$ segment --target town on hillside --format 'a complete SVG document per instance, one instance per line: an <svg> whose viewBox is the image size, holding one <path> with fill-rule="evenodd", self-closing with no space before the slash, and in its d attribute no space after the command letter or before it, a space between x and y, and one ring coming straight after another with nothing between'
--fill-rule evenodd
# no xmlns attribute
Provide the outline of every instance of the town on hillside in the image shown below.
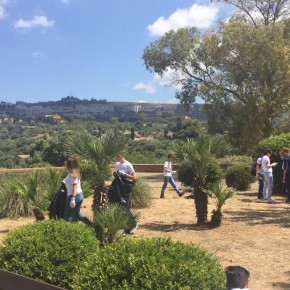
<svg viewBox="0 0 290 290"><path fill-rule="evenodd" d="M33 103L28 103L20 101L15 103L4 102L0 102L0 118L2 122L8 119L15 118L24 118L35 119L43 117L50 117L54 118L56 122L61 122L62 118L72 117L76 118L89 116L102 119L109 119L113 117L117 117L120 119L137 119L141 114L149 116L161 117L172 116L186 116L201 120L205 120L206 116L204 113L202 104L195 104L191 106L190 110L186 110L179 104L146 103L122 102L109 102L103 99L99 100L92 99L90 100L82 100L73 96L68 96L58 101L52 101Z"/></svg>

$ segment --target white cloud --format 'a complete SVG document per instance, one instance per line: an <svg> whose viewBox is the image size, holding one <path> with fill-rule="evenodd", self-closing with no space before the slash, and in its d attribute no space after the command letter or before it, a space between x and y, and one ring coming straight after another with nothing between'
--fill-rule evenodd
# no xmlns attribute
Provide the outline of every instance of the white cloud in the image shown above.
<svg viewBox="0 0 290 290"><path fill-rule="evenodd" d="M41 52L39 51L35 51L33 52L32 53L32 57L35 58L43 58L44 56L45 55Z"/></svg>
<svg viewBox="0 0 290 290"><path fill-rule="evenodd" d="M155 94L156 92L156 88L151 84L146 84L142 82L141 82L137 84L133 87L133 90L143 90L141 89L146 90L144 91L150 94Z"/></svg>
<svg viewBox="0 0 290 290"><path fill-rule="evenodd" d="M28 20L20 19L15 22L14 26L15 28L28 29L36 27L43 27L48 28L53 26L54 25L54 21L52 20L48 20L46 16L33 16L35 17L31 20Z"/></svg>
<svg viewBox="0 0 290 290"><path fill-rule="evenodd" d="M66 5L69 5L70 4L70 0L61 0L62 3Z"/></svg>
<svg viewBox="0 0 290 290"><path fill-rule="evenodd" d="M5 18L6 14L5 6L8 2L8 0L0 0L0 20Z"/></svg>
<svg viewBox="0 0 290 290"><path fill-rule="evenodd" d="M163 15L152 24L147 27L148 30L151 36L162 36L171 29L175 30L179 28L186 27L192 27L194 26L201 29L209 28L216 21L218 14L218 8L216 5L212 4L208 6L196 4L193 4L190 8L178 9L166 19Z"/></svg>

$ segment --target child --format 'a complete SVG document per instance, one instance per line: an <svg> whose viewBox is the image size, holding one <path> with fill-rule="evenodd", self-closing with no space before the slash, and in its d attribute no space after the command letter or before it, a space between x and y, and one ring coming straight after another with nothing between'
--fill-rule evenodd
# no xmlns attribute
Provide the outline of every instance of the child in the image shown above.
<svg viewBox="0 0 290 290"><path fill-rule="evenodd" d="M79 165L77 159L73 158L68 158L67 163L67 168L69 172L64 180L67 190L67 196L64 216L65 220L70 221L75 221L80 220L88 225L91 224L90 220L86 217L81 214L80 211L81 205L83 201L83 193L81 188L80 173Z"/></svg>

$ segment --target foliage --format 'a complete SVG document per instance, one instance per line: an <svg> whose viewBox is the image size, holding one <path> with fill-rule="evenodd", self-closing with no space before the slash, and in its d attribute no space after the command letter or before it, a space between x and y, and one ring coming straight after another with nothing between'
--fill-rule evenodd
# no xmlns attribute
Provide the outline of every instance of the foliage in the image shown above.
<svg viewBox="0 0 290 290"><path fill-rule="evenodd" d="M40 173L42 181L44 181L42 183L38 185L42 193L47 200L48 203L51 202L55 194L58 190L61 184L61 181L65 178L66 172L65 170L57 170L50 168L45 172Z"/></svg>
<svg viewBox="0 0 290 290"><path fill-rule="evenodd" d="M0 249L0 268L9 271L35 279L69 289L73 279L73 274L80 268L82 268L85 262L92 253L97 253L99 250L98 242L92 229L80 223L70 223L59 220L50 220L36 223L37 224L27 225L14 230L8 234Z"/></svg>
<svg viewBox="0 0 290 290"><path fill-rule="evenodd" d="M289 148L290 146L290 133L286 134L282 134L265 139L258 144L256 151L256 156L260 156L262 151L263 153L265 149L271 149L273 153L272 154L270 158L271 162L271 163L276 162L279 164L277 166L273 168L273 182L274 184L273 189L273 193L276 194L284 194L286 190L285 187L285 183L282 182L283 171L282 168L282 161L279 155L279 154L283 149L284 148Z"/></svg>
<svg viewBox="0 0 290 290"><path fill-rule="evenodd" d="M280 20L284 17L288 18L289 14L289 5L288 0L276 1L264 1L242 0L214 0L211 2L222 2L231 4L238 8L240 12L237 16L246 20L256 27L260 25L268 25L276 22ZM259 14L256 13L259 12Z"/></svg>
<svg viewBox="0 0 290 290"><path fill-rule="evenodd" d="M242 190L247 190L250 188L250 184L254 182L255 181L255 177L251 175L251 165L250 165L246 163L239 163L241 164L236 164L231 166L226 170L225 175L225 179L227 186L234 188L237 190L244 191Z"/></svg>
<svg viewBox="0 0 290 290"><path fill-rule="evenodd" d="M132 208L143 208L150 207L152 201L153 195L153 190L151 186L143 179L138 177L134 185L131 195L131 204Z"/></svg>
<svg viewBox="0 0 290 290"><path fill-rule="evenodd" d="M181 85L182 89L176 93L176 98L188 108L194 103L197 96L201 96L207 104L211 104L215 113L217 124L222 124L223 131L228 133L230 141L242 152L250 152L261 139L270 136L273 131L275 118L280 116L283 111L288 109L290 71L289 66L289 45L290 39L288 31L287 20L255 26L247 21L242 17L235 16L222 23L216 31L209 31L200 35L196 28L182 28L175 31L171 30L159 39L144 48L143 59L147 69L162 76L165 72L172 71L173 75L171 83ZM242 6L243 1L223 1L226 2L238 2L242 7L255 8L254 4ZM263 10L255 11L251 9L251 13L257 15L262 12L263 16L273 15L273 11L267 15L263 15ZM268 4L272 1L254 1L258 3ZM281 1L282 7L286 7L285 1ZM273 5L274 9L279 5Z"/></svg>
<svg viewBox="0 0 290 290"><path fill-rule="evenodd" d="M68 155L77 157L80 163L84 165L85 168L90 168L90 175L91 179L95 181L103 187L112 162L116 157L118 153L124 149L128 139L121 135L116 135L111 132L107 132L107 134L99 138L95 138L88 134L72 135L67 137L65 145Z"/></svg>
<svg viewBox="0 0 290 290"><path fill-rule="evenodd" d="M215 200L216 208L212 213L211 222L210 221L211 226L215 228L220 226L222 221L222 212L221 210L226 201L234 195L234 190L230 188L225 188L223 183L224 182L220 181L211 186L210 189L205 192L209 195L209 196Z"/></svg>
<svg viewBox="0 0 290 290"><path fill-rule="evenodd" d="M105 248L94 256L88 263L85 263L78 273L74 275L74 282L71 288L75 290L84 289L145 289L170 289L221 290L225 289L225 275L222 267L217 259L205 251L191 244L184 244L165 239L127 239L119 243Z"/></svg>
<svg viewBox="0 0 290 290"><path fill-rule="evenodd" d="M124 209L123 205L111 203L105 208L94 208L94 214L93 225L95 229L96 235L99 240L103 246L110 244L115 243L121 239L125 229L132 228L131 225L135 223L135 220L138 220L140 216L140 213L136 211L131 213Z"/></svg>
<svg viewBox="0 0 290 290"><path fill-rule="evenodd" d="M252 158L250 156L244 155L228 155L221 158L219 158L219 163L222 164L229 164L246 163L251 164L252 162Z"/></svg>
<svg viewBox="0 0 290 290"><path fill-rule="evenodd" d="M188 161L183 161L178 167L178 180L184 184L186 186L192 186L194 182L194 178L196 177L196 174ZM207 187L216 182L222 177L222 171L219 164L217 160L212 160L207 166L206 170L205 168L207 179Z"/></svg>
<svg viewBox="0 0 290 290"><path fill-rule="evenodd" d="M29 174L23 174L20 179L20 175L11 175L1 184L0 189L0 216L3 217L16 218L22 216L28 216L33 215L33 208L38 207L43 208L45 204L44 197L42 193L39 189L39 174L36 172Z"/></svg>

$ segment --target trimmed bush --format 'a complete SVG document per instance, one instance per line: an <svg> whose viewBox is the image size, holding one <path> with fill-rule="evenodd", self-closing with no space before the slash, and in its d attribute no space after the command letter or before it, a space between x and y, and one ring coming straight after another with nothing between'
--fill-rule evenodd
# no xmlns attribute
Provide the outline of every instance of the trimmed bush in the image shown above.
<svg viewBox="0 0 290 290"><path fill-rule="evenodd" d="M194 171L191 166L189 162L183 162L179 165L178 170L178 180L185 186L192 186L193 184L194 179L195 175ZM222 178L222 171L219 164L217 160L213 159L211 163L208 165L207 170L207 185L210 186L210 185L215 183Z"/></svg>
<svg viewBox="0 0 290 290"><path fill-rule="evenodd" d="M84 263L92 253L97 253L99 249L99 243L95 236L93 229L78 223L71 223L60 220L49 220L40 222L22 227L14 230L8 234L3 244L0 248L0 268L9 271L23 275L41 281L56 285L68 289L72 281L73 274L79 268L83 267Z"/></svg>
<svg viewBox="0 0 290 290"><path fill-rule="evenodd" d="M128 290L132 289L150 289L155 290L172 289L221 290L225 289L225 277L223 269L217 259L205 251L191 244L184 244L166 239L128 239L112 246L107 246L87 262L73 278L73 283L70 288L75 290L84 289L124 289Z"/></svg>
<svg viewBox="0 0 290 290"><path fill-rule="evenodd" d="M233 165L228 168L225 173L225 179L227 186L241 191L250 189L251 182L252 183L256 180L254 176L251 175L251 165L243 163Z"/></svg>

